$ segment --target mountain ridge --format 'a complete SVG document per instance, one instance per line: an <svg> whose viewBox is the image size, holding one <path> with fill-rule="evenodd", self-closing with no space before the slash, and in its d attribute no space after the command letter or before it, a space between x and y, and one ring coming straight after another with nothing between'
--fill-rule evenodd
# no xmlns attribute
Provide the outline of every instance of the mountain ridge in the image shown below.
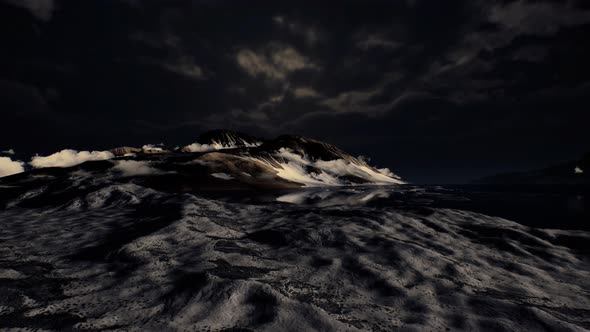
<svg viewBox="0 0 590 332"><path fill-rule="evenodd" d="M35 156L31 175L59 173L54 167L71 168L72 172L91 169L93 176L117 176L161 186L186 190L204 188L278 188L365 185L387 185L404 183L403 179L386 169L379 169L331 144L298 135L284 135L268 140L229 130L218 129L201 134L195 143L181 148L169 149L162 145L145 145L141 148L123 146L106 151L85 151L63 150L49 156ZM2 182L9 182L8 178L4 178Z"/></svg>

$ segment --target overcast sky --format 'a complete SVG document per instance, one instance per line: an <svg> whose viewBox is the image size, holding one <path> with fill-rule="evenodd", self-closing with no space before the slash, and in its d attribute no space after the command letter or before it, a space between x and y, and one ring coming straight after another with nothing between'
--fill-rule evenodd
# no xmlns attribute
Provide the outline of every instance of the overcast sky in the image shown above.
<svg viewBox="0 0 590 332"><path fill-rule="evenodd" d="M528 169L572 159L590 151L590 1L428 0L372 1L294 1L279 5L274 1L20 0L0 0L0 120L0 150L45 154L66 148L83 149L107 149L114 146L165 142L170 145L189 144L207 129L228 128L266 137L287 133L305 135L335 144L350 153L368 155L377 166L388 167L410 181L437 183L461 182L502 171Z"/></svg>

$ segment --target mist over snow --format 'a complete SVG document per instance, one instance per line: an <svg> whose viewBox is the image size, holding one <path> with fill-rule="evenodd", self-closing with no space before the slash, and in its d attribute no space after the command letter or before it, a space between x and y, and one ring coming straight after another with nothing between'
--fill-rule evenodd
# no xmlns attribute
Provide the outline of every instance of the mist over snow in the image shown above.
<svg viewBox="0 0 590 332"><path fill-rule="evenodd" d="M9 157L0 157L0 177L2 177L24 172L24 163L20 161L14 161Z"/></svg>
<svg viewBox="0 0 590 332"><path fill-rule="evenodd" d="M105 160L114 158L114 155L108 151L78 151L70 149L65 149L48 156L33 156L29 164L35 168L56 167L68 167L77 165L87 161Z"/></svg>
<svg viewBox="0 0 590 332"><path fill-rule="evenodd" d="M205 152L223 149L225 148L223 145L215 143L211 144L192 143L192 144L185 146L183 149L189 152Z"/></svg>
<svg viewBox="0 0 590 332"><path fill-rule="evenodd" d="M112 168L121 172L125 176L150 175L160 173L157 169L150 167L148 163L144 161L126 160L122 160L118 161L114 161L115 166Z"/></svg>
<svg viewBox="0 0 590 332"><path fill-rule="evenodd" d="M146 152L147 153L161 153L165 151L162 147L163 145L163 143L159 143L161 144L147 144L142 146L142 151Z"/></svg>

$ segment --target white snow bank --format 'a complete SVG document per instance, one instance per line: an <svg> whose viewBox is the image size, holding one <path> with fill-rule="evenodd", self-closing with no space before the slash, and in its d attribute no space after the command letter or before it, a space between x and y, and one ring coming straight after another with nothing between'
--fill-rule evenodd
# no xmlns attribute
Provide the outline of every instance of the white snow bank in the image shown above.
<svg viewBox="0 0 590 332"><path fill-rule="evenodd" d="M342 180L341 177L354 176L367 180L368 183L384 185L387 184L402 184L405 183L387 169L384 169L376 171L366 166L354 164L348 161L341 159L326 161L322 160L312 161L306 157L295 153L291 150L286 148L280 148L274 155L277 159L272 161L278 162L278 167L275 163L262 159L255 159L268 165L274 169L279 177L291 181L303 184L308 187L323 186L338 186L351 184ZM319 170L319 172L315 171L308 171L308 167Z"/></svg>
<svg viewBox="0 0 590 332"><path fill-rule="evenodd" d="M20 161L14 161L9 157L0 157L0 177L7 176L23 172L24 170L24 166L23 168L24 163Z"/></svg>
<svg viewBox="0 0 590 332"><path fill-rule="evenodd" d="M190 152L204 152L236 148L240 146L250 147L254 147L258 146L262 144L262 142L250 143L244 140L238 141L232 141L226 144L224 144L214 141L210 144L193 143L184 147L183 146L183 150Z"/></svg>
<svg viewBox="0 0 590 332"><path fill-rule="evenodd" d="M110 151L78 151L70 149L65 149L48 156L34 156L31 160L29 164L35 168L54 167L69 167L77 165L87 161L105 160L113 158L115 157Z"/></svg>

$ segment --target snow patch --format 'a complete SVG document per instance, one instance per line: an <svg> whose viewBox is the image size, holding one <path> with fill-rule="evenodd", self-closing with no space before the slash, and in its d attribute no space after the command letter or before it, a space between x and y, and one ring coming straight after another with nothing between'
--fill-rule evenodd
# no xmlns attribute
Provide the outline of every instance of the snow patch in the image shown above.
<svg viewBox="0 0 590 332"><path fill-rule="evenodd" d="M114 155L108 151L78 151L70 149L65 149L48 156L34 156L31 160L29 164L35 168L56 167L69 167L77 165L87 161L105 160L114 158Z"/></svg>
<svg viewBox="0 0 590 332"><path fill-rule="evenodd" d="M583 169L579 168L581 167L576 166L574 171L576 175L577 174L582 174L584 173Z"/></svg>
<svg viewBox="0 0 590 332"><path fill-rule="evenodd" d="M114 161L115 166L112 168L121 172L122 172L123 176L151 175L160 173L160 171L156 169L151 167L148 163L144 161L126 160L122 160L118 161Z"/></svg>
<svg viewBox="0 0 590 332"><path fill-rule="evenodd" d="M354 164L348 161L341 159L327 161L321 160L313 161L306 157L295 153L291 150L286 148L280 148L274 155L276 162L272 162L262 159L255 159L270 166L277 172L277 176L287 180L303 184L308 187L325 186L337 186L350 185L350 183L344 181L339 177L354 176L364 179L371 184L383 185L390 184L402 184L403 182L387 169L384 169L376 171L369 167L362 165Z"/></svg>
<svg viewBox="0 0 590 332"><path fill-rule="evenodd" d="M211 176L221 179L226 180L231 180L235 178L230 175L225 173L212 173Z"/></svg>
<svg viewBox="0 0 590 332"><path fill-rule="evenodd" d="M24 172L24 166L23 168L24 163L20 161L14 161L9 157L0 157L0 177L2 177Z"/></svg>

